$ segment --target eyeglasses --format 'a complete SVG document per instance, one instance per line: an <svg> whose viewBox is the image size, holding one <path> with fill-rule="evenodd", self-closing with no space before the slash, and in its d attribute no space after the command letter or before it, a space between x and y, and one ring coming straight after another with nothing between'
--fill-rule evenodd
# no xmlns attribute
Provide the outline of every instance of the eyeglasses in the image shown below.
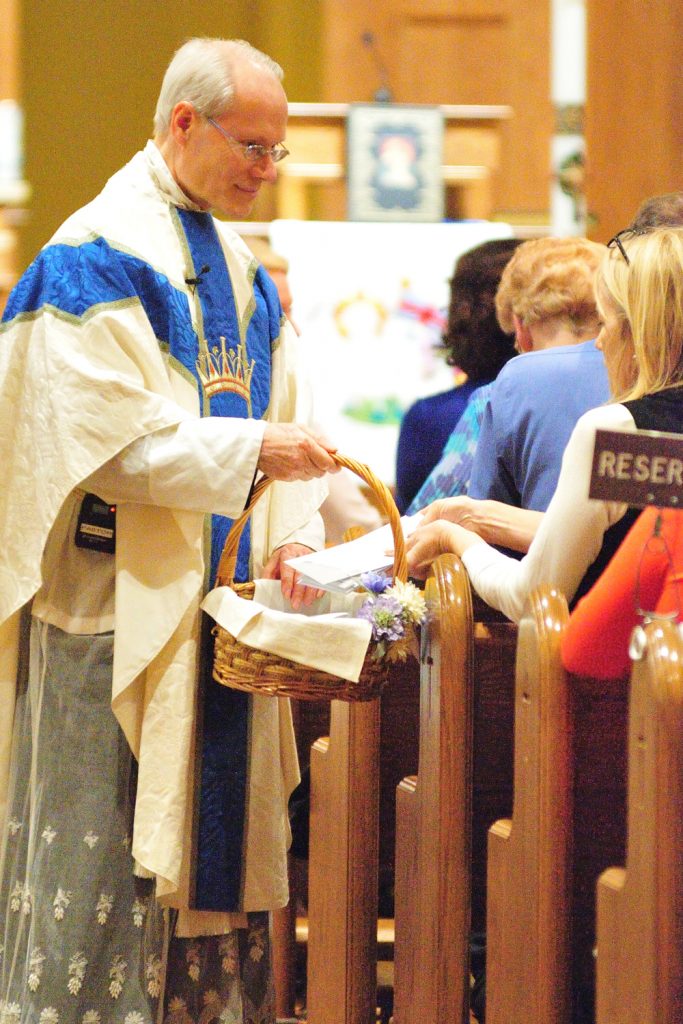
<svg viewBox="0 0 683 1024"><path fill-rule="evenodd" d="M227 132L211 117L207 117L207 121L225 138L228 143L238 148L248 162L255 164L268 157L276 164L289 155L289 151L283 144L279 143L271 147L252 142L246 143L235 138Z"/></svg>
<svg viewBox="0 0 683 1024"><path fill-rule="evenodd" d="M623 257L627 265L630 266L631 262L623 245L623 241L639 235L647 233L647 229L627 228L621 230L607 242L607 248L617 248Z"/></svg>

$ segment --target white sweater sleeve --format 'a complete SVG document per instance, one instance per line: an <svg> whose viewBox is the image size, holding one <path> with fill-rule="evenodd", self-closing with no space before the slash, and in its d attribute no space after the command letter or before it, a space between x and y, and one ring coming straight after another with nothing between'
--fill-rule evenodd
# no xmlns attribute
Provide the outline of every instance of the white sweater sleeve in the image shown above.
<svg viewBox="0 0 683 1024"><path fill-rule="evenodd" d="M221 514L234 518L243 510L255 473L266 423L258 420L210 417L201 419L188 419L175 426L146 435L130 444L83 482L82 487L113 503L129 501L178 509Z"/></svg>
<svg viewBox="0 0 683 1024"><path fill-rule="evenodd" d="M500 610L514 621L520 621L529 592L542 583L557 587L569 601L573 597L585 573L600 551L605 531L625 514L626 505L587 498L597 429L634 431L636 423L623 405L610 405L589 411L579 419L566 447L556 490L527 555L519 561L506 556L484 543L473 545L465 551L462 558L475 590L490 605Z"/></svg>

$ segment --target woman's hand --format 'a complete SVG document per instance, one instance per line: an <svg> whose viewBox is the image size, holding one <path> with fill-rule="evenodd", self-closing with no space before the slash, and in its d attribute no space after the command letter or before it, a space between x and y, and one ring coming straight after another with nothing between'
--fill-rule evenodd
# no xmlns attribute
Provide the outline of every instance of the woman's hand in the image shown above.
<svg viewBox="0 0 683 1024"><path fill-rule="evenodd" d="M512 549L524 553L528 551L545 513L511 506L495 500L485 499L475 499L468 496L459 496L451 498L439 499L424 509L421 525L438 520L447 520L477 534L488 543Z"/></svg>
<svg viewBox="0 0 683 1024"><path fill-rule="evenodd" d="M439 520L445 520L451 523L466 526L472 522L476 507L482 503L467 496L456 497L439 499L427 506L422 511L423 518L419 526Z"/></svg>
<svg viewBox="0 0 683 1024"><path fill-rule="evenodd" d="M419 579L425 579L432 563L440 554L453 553L459 556L471 545L484 542L477 535L458 525L442 518L419 525L406 542L406 550L409 575ZM432 508L441 502L435 502ZM447 501L460 499L443 499Z"/></svg>

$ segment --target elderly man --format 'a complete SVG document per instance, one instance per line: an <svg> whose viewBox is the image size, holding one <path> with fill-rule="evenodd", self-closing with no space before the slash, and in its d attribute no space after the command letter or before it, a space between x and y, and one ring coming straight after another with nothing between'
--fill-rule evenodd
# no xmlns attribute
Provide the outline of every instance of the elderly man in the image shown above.
<svg viewBox="0 0 683 1024"><path fill-rule="evenodd" d="M208 211L243 218L283 157L287 107L279 66L243 41L195 39L180 47L166 71L157 107L154 139L110 180L98 197L67 220L22 277L9 300L0 332L0 696L0 820L6 811L0 862L0 1019L49 1024L148 1024L161 1020L273 1020L266 911L286 903L287 798L298 778L288 702L246 696L211 682L209 645L201 642L199 603L212 578L232 518L241 513L259 471L277 480L257 506L239 554L237 579L252 572L278 579L295 606L309 599L284 560L323 543L317 509L326 494L320 477L335 467L328 447L310 428L309 397L297 367L296 337L283 316L274 286L236 235Z"/></svg>

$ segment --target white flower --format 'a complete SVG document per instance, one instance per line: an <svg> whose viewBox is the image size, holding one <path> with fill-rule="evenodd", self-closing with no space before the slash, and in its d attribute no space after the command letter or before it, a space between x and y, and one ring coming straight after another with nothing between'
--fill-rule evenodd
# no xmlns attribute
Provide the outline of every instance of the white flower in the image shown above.
<svg viewBox="0 0 683 1024"><path fill-rule="evenodd" d="M163 962L160 956L152 955L147 957L145 969L145 975L148 980L147 987L147 991L152 998L159 998L161 991L161 978Z"/></svg>
<svg viewBox="0 0 683 1024"><path fill-rule="evenodd" d="M98 1011L94 1010L88 1010L83 1016L82 1020L82 1024L101 1024L101 1017Z"/></svg>
<svg viewBox="0 0 683 1024"><path fill-rule="evenodd" d="M10 908L12 912L16 913L21 910L24 915L30 914L32 907L32 897L28 885L22 881L17 881L10 895Z"/></svg>
<svg viewBox="0 0 683 1024"><path fill-rule="evenodd" d="M97 920L100 925L106 924L110 912L111 912L113 905L113 896L101 892L96 908L97 916Z"/></svg>
<svg viewBox="0 0 683 1024"><path fill-rule="evenodd" d="M128 965L124 958L119 954L114 957L109 973L110 980L109 991L112 998L117 999L122 991Z"/></svg>
<svg viewBox="0 0 683 1024"><path fill-rule="evenodd" d="M88 962L83 953L79 952L71 957L68 970L69 980L67 987L70 994L77 995L80 991L85 975L85 970Z"/></svg>
<svg viewBox="0 0 683 1024"><path fill-rule="evenodd" d="M65 911L72 899L72 892L58 888L56 897L53 902L54 910L54 916L56 920L62 920L64 917Z"/></svg>
<svg viewBox="0 0 683 1024"><path fill-rule="evenodd" d="M27 982L30 991L35 992L39 986L43 970L43 965L46 958L39 947L35 947L32 952L29 961L29 972Z"/></svg>
<svg viewBox="0 0 683 1024"><path fill-rule="evenodd" d="M15 913L21 909L24 890L24 881L17 881L10 895L10 910Z"/></svg>
<svg viewBox="0 0 683 1024"><path fill-rule="evenodd" d="M48 824L43 831L41 835L48 845L52 843L57 834L56 830L55 830Z"/></svg>
<svg viewBox="0 0 683 1024"><path fill-rule="evenodd" d="M39 1019L39 1024L58 1024L59 1020L59 1014L56 1008L52 1007L47 1007L41 1011Z"/></svg>
<svg viewBox="0 0 683 1024"><path fill-rule="evenodd" d="M32 909L33 897L27 885L24 888L21 906L22 913L26 916L30 914Z"/></svg>
<svg viewBox="0 0 683 1024"><path fill-rule="evenodd" d="M144 1019L141 1013L137 1011L131 1011L125 1016L124 1020L124 1024L144 1024Z"/></svg>
<svg viewBox="0 0 683 1024"><path fill-rule="evenodd" d="M386 596L395 597L403 607L406 620L418 625L424 622L427 612L426 603L423 594L413 583L397 580L384 592Z"/></svg>
<svg viewBox="0 0 683 1024"><path fill-rule="evenodd" d="M95 834L92 830L89 830L83 838L83 842L92 850L99 840L99 836Z"/></svg>
<svg viewBox="0 0 683 1024"><path fill-rule="evenodd" d="M146 903L137 898L136 898L132 907L133 922L136 928L141 928L147 911Z"/></svg>
<svg viewBox="0 0 683 1024"><path fill-rule="evenodd" d="M251 960L257 963L261 961L265 953L266 943L265 929L260 925L250 929L249 934L249 956Z"/></svg>
<svg viewBox="0 0 683 1024"><path fill-rule="evenodd" d="M237 957L235 951L228 951L223 955L221 963L223 972L229 975L235 975L237 972Z"/></svg>
<svg viewBox="0 0 683 1024"><path fill-rule="evenodd" d="M13 818L8 821L8 829L11 836L16 836L22 827L22 822L15 818ZM15 1005L14 1003L9 1005Z"/></svg>
<svg viewBox="0 0 683 1024"><path fill-rule="evenodd" d="M21 1013L21 1005L13 1002L4 1004L2 1011L2 1016L0 1019L3 1024L19 1024Z"/></svg>
<svg viewBox="0 0 683 1024"><path fill-rule="evenodd" d="M199 948L197 944L192 944L188 949L186 953L186 960L188 964L188 974L191 979L196 982L200 976L200 963Z"/></svg>

